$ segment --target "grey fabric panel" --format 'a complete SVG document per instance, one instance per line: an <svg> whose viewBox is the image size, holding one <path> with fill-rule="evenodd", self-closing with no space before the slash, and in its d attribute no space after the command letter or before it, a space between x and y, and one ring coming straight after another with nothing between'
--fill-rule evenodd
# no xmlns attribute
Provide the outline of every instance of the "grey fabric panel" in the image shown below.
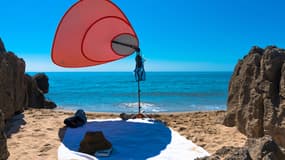
<svg viewBox="0 0 285 160"><path fill-rule="evenodd" d="M119 36L114 39L114 41L122 43L127 45L131 45L129 46L126 46L121 44L113 43L112 42L112 47L115 52L119 55L126 56L132 54L134 51L135 53L135 48L129 47L132 46L133 46L137 47L138 43L137 39L131 35L129 34L123 34Z"/></svg>

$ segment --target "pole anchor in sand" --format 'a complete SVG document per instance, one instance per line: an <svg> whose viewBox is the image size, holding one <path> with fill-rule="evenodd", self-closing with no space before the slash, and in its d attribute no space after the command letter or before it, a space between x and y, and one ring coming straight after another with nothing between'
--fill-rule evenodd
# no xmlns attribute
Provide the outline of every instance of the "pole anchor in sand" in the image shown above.
<svg viewBox="0 0 285 160"><path fill-rule="evenodd" d="M137 83L138 81L138 114L141 114L141 107L140 94L141 93L140 86L140 82L138 79Z"/></svg>

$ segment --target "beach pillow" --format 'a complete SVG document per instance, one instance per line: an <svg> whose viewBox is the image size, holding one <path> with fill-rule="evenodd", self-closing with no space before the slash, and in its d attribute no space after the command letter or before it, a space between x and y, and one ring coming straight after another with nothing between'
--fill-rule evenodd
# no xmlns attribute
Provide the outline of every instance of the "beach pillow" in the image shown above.
<svg viewBox="0 0 285 160"><path fill-rule="evenodd" d="M67 118L64 120L64 124L68 127L72 128L76 128L82 126L87 123L87 118L85 113L82 109L78 109L80 110L77 110L74 116Z"/></svg>
<svg viewBox="0 0 285 160"><path fill-rule="evenodd" d="M112 144L106 139L102 131L99 131L91 132L90 131L86 133L83 140L81 141L80 145L79 152L86 153L94 156L97 151L111 150L110 149L112 148Z"/></svg>

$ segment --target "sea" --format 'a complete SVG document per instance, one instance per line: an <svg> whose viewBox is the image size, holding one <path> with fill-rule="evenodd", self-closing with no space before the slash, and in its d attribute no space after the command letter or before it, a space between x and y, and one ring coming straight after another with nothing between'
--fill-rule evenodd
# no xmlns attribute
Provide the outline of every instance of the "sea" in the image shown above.
<svg viewBox="0 0 285 160"><path fill-rule="evenodd" d="M88 112L100 112L133 113L138 112L138 82L135 81L134 72L47 72L45 73L49 78L49 93L45 95L47 99L53 101L58 105L60 109L71 110L83 109ZM141 92L140 96L141 100L142 111L147 113L168 112L202 111L219 110L226 110L228 86L232 73L233 72L146 72L146 80L139 83ZM37 73L27 73L33 75Z"/></svg>

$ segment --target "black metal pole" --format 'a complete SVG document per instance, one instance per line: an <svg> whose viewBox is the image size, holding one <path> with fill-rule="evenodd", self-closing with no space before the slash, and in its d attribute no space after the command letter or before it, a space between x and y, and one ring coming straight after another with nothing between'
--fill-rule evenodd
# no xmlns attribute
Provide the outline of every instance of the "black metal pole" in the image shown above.
<svg viewBox="0 0 285 160"><path fill-rule="evenodd" d="M142 113L141 112L141 108L140 97L140 91L141 93L140 88L140 81L138 78L138 114Z"/></svg>

